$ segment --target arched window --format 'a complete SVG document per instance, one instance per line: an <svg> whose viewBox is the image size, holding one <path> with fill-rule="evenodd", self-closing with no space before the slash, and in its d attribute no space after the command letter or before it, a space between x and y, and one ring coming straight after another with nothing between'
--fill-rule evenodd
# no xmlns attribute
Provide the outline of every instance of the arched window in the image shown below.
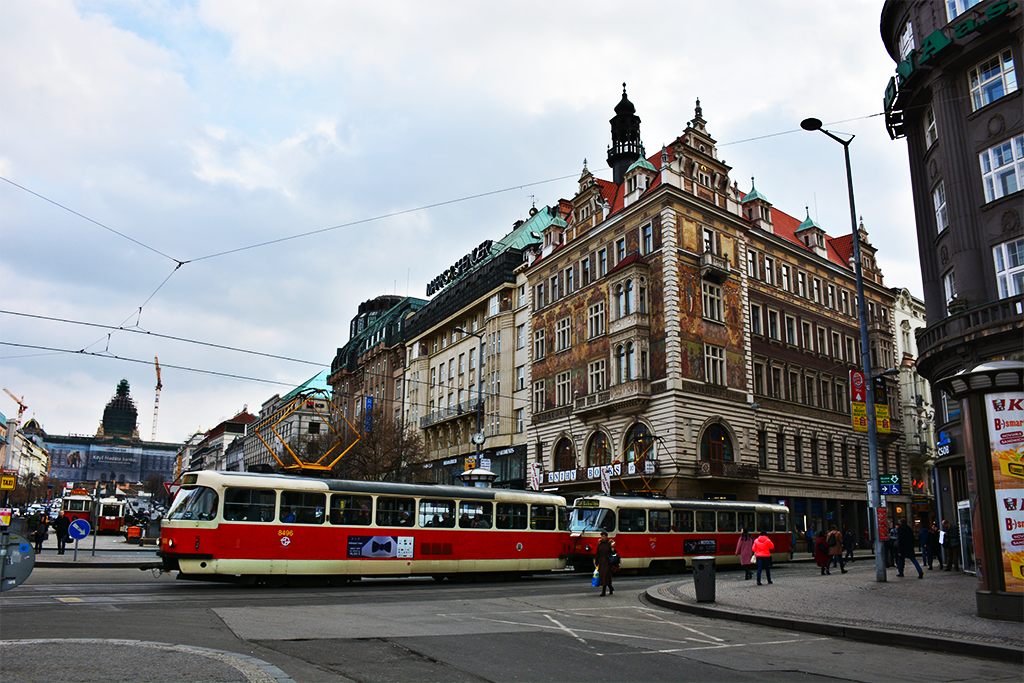
<svg viewBox="0 0 1024 683"><path fill-rule="evenodd" d="M727 430L720 424L716 423L709 426L702 437L701 446L701 460L733 461L732 445Z"/></svg>
<svg viewBox="0 0 1024 683"><path fill-rule="evenodd" d="M555 451L555 467L556 471L562 471L575 469L575 460L573 453L572 444L568 438L563 438L558 441Z"/></svg>
<svg viewBox="0 0 1024 683"><path fill-rule="evenodd" d="M626 381L628 374L626 363L625 346L620 345L616 347L615 355L616 359L616 378L618 383L622 383Z"/></svg>
<svg viewBox="0 0 1024 683"><path fill-rule="evenodd" d="M606 466L611 464L611 459L606 435L602 432L598 432L591 437L587 447L587 467L602 466Z"/></svg>
<svg viewBox="0 0 1024 683"><path fill-rule="evenodd" d="M625 310L625 289L622 284L617 285L615 290L616 300L616 318L620 318L624 315L623 311Z"/></svg>
<svg viewBox="0 0 1024 683"><path fill-rule="evenodd" d="M634 462L646 457L653 456L653 439L647 427L642 423L636 423L627 432L624 456L625 462Z"/></svg>
<svg viewBox="0 0 1024 683"><path fill-rule="evenodd" d="M626 345L625 356L625 372L623 381L627 381L633 379L634 355L634 343L629 341Z"/></svg>
<svg viewBox="0 0 1024 683"><path fill-rule="evenodd" d="M633 313L633 284L632 280L626 280L624 288L624 306L622 310L622 315L625 316Z"/></svg>

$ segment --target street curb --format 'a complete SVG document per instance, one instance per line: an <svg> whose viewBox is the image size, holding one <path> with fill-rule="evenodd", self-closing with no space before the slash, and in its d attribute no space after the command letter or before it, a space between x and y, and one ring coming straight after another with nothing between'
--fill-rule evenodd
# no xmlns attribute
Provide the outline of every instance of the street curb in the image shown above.
<svg viewBox="0 0 1024 683"><path fill-rule="evenodd" d="M121 562L117 561L105 562L80 562L36 561L33 568L81 568L85 569L92 568L135 568L143 570L163 567L163 563L157 560L148 562Z"/></svg>
<svg viewBox="0 0 1024 683"><path fill-rule="evenodd" d="M662 607L707 618L749 623L786 630L804 632L877 644L928 650L950 654L1017 663L1024 663L1024 650L985 643L950 640L944 638L904 632L878 630L847 625L814 623L763 614L740 612L670 599L658 594L658 585L645 590L647 600Z"/></svg>

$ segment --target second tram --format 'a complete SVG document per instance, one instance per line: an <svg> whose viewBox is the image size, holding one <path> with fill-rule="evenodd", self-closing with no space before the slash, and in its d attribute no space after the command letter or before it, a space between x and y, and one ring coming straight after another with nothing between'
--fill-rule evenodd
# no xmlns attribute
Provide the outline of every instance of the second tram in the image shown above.
<svg viewBox="0 0 1024 683"><path fill-rule="evenodd" d="M79 488L74 488L62 498L61 508L65 516L71 521L82 519L90 521L94 501L91 495L87 490Z"/></svg>
<svg viewBox="0 0 1024 683"><path fill-rule="evenodd" d="M571 509L569 525L572 542L568 563L581 570L592 570L599 533L604 530L615 541L623 569L682 571L694 556L715 556L717 564L740 564L734 551L741 532L745 527L750 534L767 533L774 544L773 561L788 560L792 541L788 508L781 505L753 502L692 500L589 495L577 499Z"/></svg>
<svg viewBox="0 0 1024 683"><path fill-rule="evenodd" d="M165 569L180 572L179 578L254 581L277 585L294 576L324 576L336 583L363 576L432 576L438 579L465 573L496 572L527 574L564 568L569 548L566 501L560 496L535 492L485 488L306 478L286 475L203 471L187 474L161 527L160 552Z"/></svg>
<svg viewBox="0 0 1024 683"><path fill-rule="evenodd" d="M120 534L124 532L124 516L126 505L125 501L112 497L100 499L97 517L96 532L99 533L110 532L116 534Z"/></svg>

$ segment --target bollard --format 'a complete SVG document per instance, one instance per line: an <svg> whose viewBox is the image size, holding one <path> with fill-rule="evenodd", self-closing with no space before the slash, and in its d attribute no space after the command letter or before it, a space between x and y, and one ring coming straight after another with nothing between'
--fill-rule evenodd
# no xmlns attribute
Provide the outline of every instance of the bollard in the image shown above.
<svg viewBox="0 0 1024 683"><path fill-rule="evenodd" d="M716 577L715 556L697 556L692 559L692 567L694 578L695 594L697 602L715 602L715 583Z"/></svg>

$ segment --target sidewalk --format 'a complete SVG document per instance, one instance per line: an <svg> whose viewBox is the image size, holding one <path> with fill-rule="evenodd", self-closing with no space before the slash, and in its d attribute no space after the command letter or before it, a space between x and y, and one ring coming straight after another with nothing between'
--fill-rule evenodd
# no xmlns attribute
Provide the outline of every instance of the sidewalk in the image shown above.
<svg viewBox="0 0 1024 683"><path fill-rule="evenodd" d="M905 578L896 577L896 569L887 569L887 583L877 582L873 558L867 557L847 565L847 575L834 568L830 576L822 576L817 565L799 561L772 567L773 584L758 586L754 580L745 581L741 571L721 571L716 578L716 602L697 603L692 576L651 587L646 593L649 600L658 605L709 618L725 619L889 645L901 646L1015 662L1024 661L1024 628L1020 622L996 621L977 617L975 595L977 580L973 575L925 569L923 581L909 562Z"/></svg>
<svg viewBox="0 0 1024 683"><path fill-rule="evenodd" d="M43 553L35 556L34 568L149 568L160 565L160 560L156 555L157 539L143 539L149 543L142 544L128 543L123 536L103 534L95 537L95 554L93 534L78 543L77 559L75 555L75 541L66 544L65 555L58 555L56 542L52 533L44 544Z"/></svg>

